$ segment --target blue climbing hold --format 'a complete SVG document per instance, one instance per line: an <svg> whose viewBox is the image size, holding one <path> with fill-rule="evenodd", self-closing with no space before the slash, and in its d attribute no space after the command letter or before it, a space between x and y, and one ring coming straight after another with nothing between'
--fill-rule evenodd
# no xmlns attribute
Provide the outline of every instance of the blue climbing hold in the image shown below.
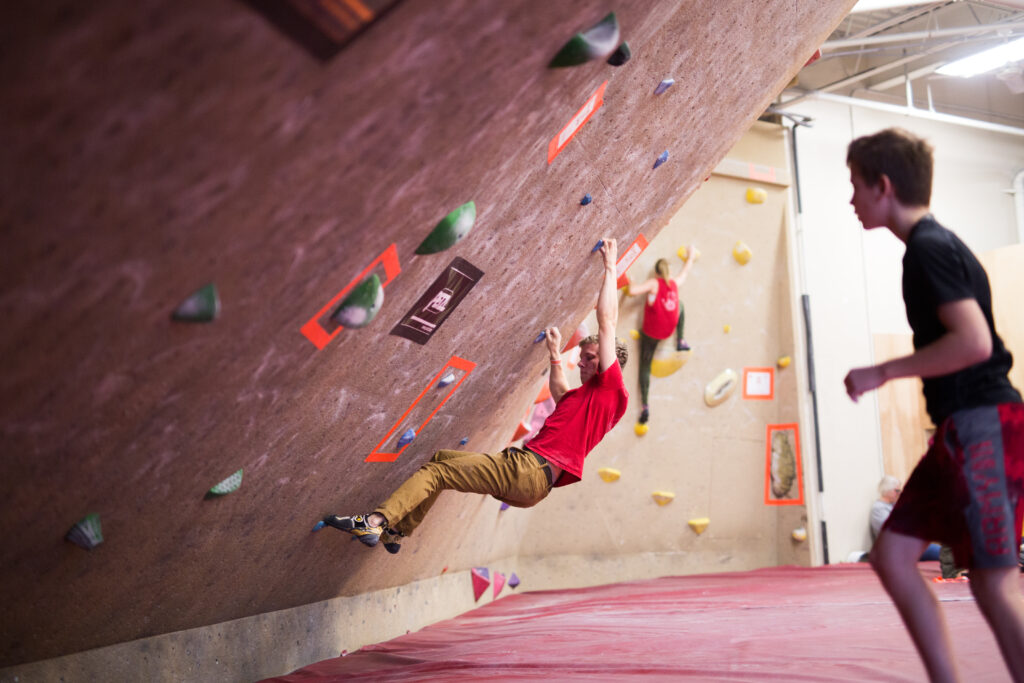
<svg viewBox="0 0 1024 683"><path fill-rule="evenodd" d="M413 441L416 435L415 430L410 428L398 439L398 446L403 447Z"/></svg>
<svg viewBox="0 0 1024 683"><path fill-rule="evenodd" d="M499 512L507 510L510 507L508 503L502 502L500 508Z"/></svg>
<svg viewBox="0 0 1024 683"><path fill-rule="evenodd" d="M580 201L581 206L582 205L587 205L592 202L592 198L591 194L588 193L584 195L584 196Z"/></svg>
<svg viewBox="0 0 1024 683"><path fill-rule="evenodd" d="M325 527L325 523L321 520L313 527L312 531L315 532Z"/></svg>
<svg viewBox="0 0 1024 683"><path fill-rule="evenodd" d="M450 385L455 382L455 376L453 372L448 372L439 380L438 384L438 388L443 388Z"/></svg>
<svg viewBox="0 0 1024 683"><path fill-rule="evenodd" d="M659 156L653 166L654 169L658 168L661 165L667 161L669 156L669 152L665 149Z"/></svg>
<svg viewBox="0 0 1024 683"><path fill-rule="evenodd" d="M533 343L536 344L544 340L546 336L546 331L542 330L534 340Z"/></svg>
<svg viewBox="0 0 1024 683"><path fill-rule="evenodd" d="M599 250L604 244L604 243L603 239L597 242L593 248L592 247L591 253L593 253Z"/></svg>
<svg viewBox="0 0 1024 683"><path fill-rule="evenodd" d="M468 442L468 437L465 437L460 440L459 445L462 446L466 445Z"/></svg>
<svg viewBox="0 0 1024 683"><path fill-rule="evenodd" d="M654 92L655 95L659 95L663 93L676 82L671 78L666 78L659 83Z"/></svg>

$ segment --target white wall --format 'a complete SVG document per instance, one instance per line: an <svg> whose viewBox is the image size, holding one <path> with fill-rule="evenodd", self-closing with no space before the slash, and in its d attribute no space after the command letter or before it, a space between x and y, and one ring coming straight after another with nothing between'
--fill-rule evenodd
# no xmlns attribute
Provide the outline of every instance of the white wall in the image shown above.
<svg viewBox="0 0 1024 683"><path fill-rule="evenodd" d="M872 334L909 333L901 295L903 245L885 229L864 232L849 205L851 190L845 159L846 146L853 138L897 125L928 139L935 148L936 163L932 202L933 214L978 253L1018 241L1012 194L1004 192L1024 165L1024 138L833 103L809 101L793 107L793 111L813 117L813 127L797 131L797 157L802 208L797 225L801 241L803 289L810 297L817 383L824 492L818 506L827 524L830 562L844 561L851 551L869 549L867 513L883 471L877 402L872 394L854 405L846 396L842 381L850 368L873 363Z"/></svg>

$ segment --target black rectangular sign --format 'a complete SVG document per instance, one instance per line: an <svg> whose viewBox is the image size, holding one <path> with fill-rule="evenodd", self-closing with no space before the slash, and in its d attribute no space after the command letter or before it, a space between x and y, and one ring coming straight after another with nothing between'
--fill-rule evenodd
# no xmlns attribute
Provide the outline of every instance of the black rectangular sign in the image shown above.
<svg viewBox="0 0 1024 683"><path fill-rule="evenodd" d="M426 343L482 276L483 272L460 257L456 257L393 329L390 334L400 336L422 345Z"/></svg>

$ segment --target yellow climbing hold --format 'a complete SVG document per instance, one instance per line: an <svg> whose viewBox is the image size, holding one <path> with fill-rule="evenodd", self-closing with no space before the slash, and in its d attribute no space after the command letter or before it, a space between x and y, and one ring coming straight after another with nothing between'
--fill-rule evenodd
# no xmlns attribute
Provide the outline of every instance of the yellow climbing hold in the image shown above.
<svg viewBox="0 0 1024 683"><path fill-rule="evenodd" d="M685 262L688 258L688 252L687 247L684 245L680 246L677 252L678 257Z"/></svg>
<svg viewBox="0 0 1024 683"><path fill-rule="evenodd" d="M675 495L673 492L665 491L654 491L651 496L659 506L663 506L669 503L674 499Z"/></svg>
<svg viewBox="0 0 1024 683"><path fill-rule="evenodd" d="M790 356L781 356L777 361L777 365L780 369L784 369L790 365L792 360Z"/></svg>
<svg viewBox="0 0 1024 683"><path fill-rule="evenodd" d="M730 324L726 324L724 325L723 326L723 331L726 335L727 334L731 332L731 326Z"/></svg>
<svg viewBox="0 0 1024 683"><path fill-rule="evenodd" d="M634 340L638 340L640 337L640 333L639 331L635 329L631 329L629 332L629 336Z"/></svg>
<svg viewBox="0 0 1024 683"><path fill-rule="evenodd" d="M731 369L727 369L722 372L706 385L704 396L705 403L711 407L716 406L725 401L733 392L738 384L738 376L736 372Z"/></svg>
<svg viewBox="0 0 1024 683"><path fill-rule="evenodd" d="M793 539L799 542L805 541L807 537L807 533L806 528L800 527L793 530L792 535Z"/></svg>
<svg viewBox="0 0 1024 683"><path fill-rule="evenodd" d="M695 533L699 535L705 531L710 522L709 518L705 517L703 518L697 518L689 520L688 524Z"/></svg>
<svg viewBox="0 0 1024 683"><path fill-rule="evenodd" d="M653 376L662 378L669 376L684 366L690 358L692 351L673 352L656 357L651 361L650 369Z"/></svg>
<svg viewBox="0 0 1024 683"><path fill-rule="evenodd" d="M752 256L752 253L749 247L741 241L738 241L733 248L732 254L737 262L742 265L746 265L750 260Z"/></svg>
<svg viewBox="0 0 1024 683"><path fill-rule="evenodd" d="M760 188L749 187L746 191L746 199L748 203L757 204L763 204L767 197L767 193L764 189Z"/></svg>
<svg viewBox="0 0 1024 683"><path fill-rule="evenodd" d="M598 470L598 473L602 480L610 483L618 480L622 474L618 469L604 467Z"/></svg>
<svg viewBox="0 0 1024 683"><path fill-rule="evenodd" d="M648 424L637 423L634 427L634 431L637 436L640 437L644 436L648 431L650 429Z"/></svg>

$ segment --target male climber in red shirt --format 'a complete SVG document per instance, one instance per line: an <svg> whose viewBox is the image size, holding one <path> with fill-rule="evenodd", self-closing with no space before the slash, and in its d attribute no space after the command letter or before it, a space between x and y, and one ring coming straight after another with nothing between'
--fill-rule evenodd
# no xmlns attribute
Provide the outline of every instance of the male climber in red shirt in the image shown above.
<svg viewBox="0 0 1024 683"><path fill-rule="evenodd" d="M582 386L570 390L560 359L561 336L556 326L546 329L546 342L551 364L549 385L556 407L536 436L520 448L511 446L496 454L440 450L371 513L344 517L333 515L324 518L324 523L351 534L371 548L381 541L390 553L400 551L401 538L412 534L443 490L488 494L514 507L531 507L545 498L554 486L564 486L581 480L584 458L617 423L625 412L628 399L621 372L627 358L626 345L615 337L618 314L616 275L617 246L615 240L605 238L600 248L604 270L597 303L598 334L581 340L579 368Z"/></svg>

